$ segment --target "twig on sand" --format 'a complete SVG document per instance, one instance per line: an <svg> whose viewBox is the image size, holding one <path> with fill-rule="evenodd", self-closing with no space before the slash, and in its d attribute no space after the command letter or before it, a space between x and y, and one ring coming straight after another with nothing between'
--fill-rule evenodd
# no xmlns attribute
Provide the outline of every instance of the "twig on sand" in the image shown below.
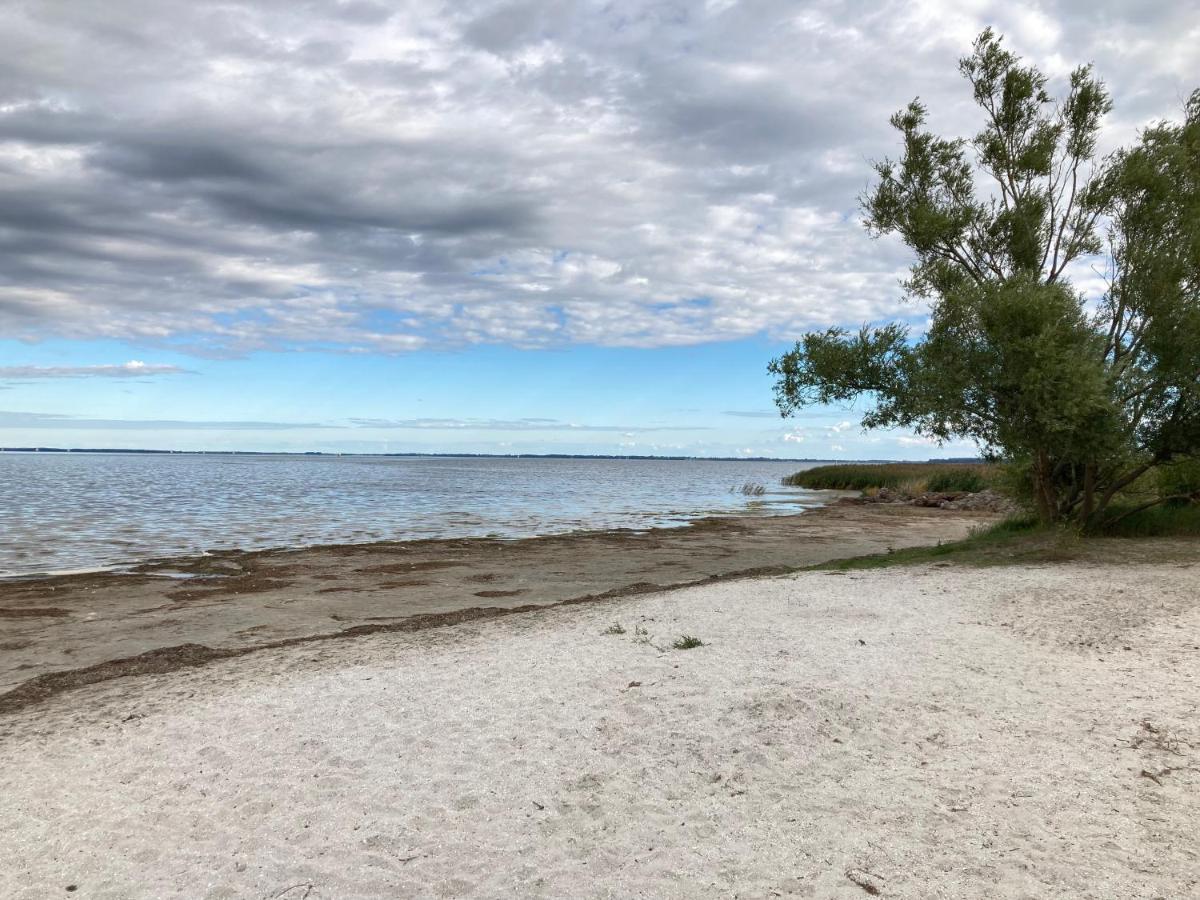
<svg viewBox="0 0 1200 900"><path fill-rule="evenodd" d="M845 872L845 877L868 894L876 897L882 893L880 888L875 882L870 874L862 870L850 869Z"/></svg>
<svg viewBox="0 0 1200 900"><path fill-rule="evenodd" d="M292 891L301 887L305 888L304 893L298 896L298 900L306 900L310 894L313 887L312 880L309 881L299 882L284 888L272 896L272 900L277 900Z"/></svg>

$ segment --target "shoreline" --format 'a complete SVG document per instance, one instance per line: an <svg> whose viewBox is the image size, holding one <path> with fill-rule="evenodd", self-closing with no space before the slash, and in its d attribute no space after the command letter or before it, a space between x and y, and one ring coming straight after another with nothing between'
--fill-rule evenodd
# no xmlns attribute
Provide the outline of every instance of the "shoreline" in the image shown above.
<svg viewBox="0 0 1200 900"><path fill-rule="evenodd" d="M70 575L0 582L0 713L10 712L83 685L139 673L162 673L270 648L385 631L404 631L555 606L765 574L780 574L836 558L957 539L997 518L994 514L845 504L827 506L795 515L707 518L678 528L570 533L512 540L472 538L316 546L297 550L228 551L145 563L131 572Z"/></svg>
<svg viewBox="0 0 1200 900"><path fill-rule="evenodd" d="M494 534L474 534L403 538L379 538L363 541L333 541L258 547L213 547L208 549L146 556L140 559L89 566L21 572L0 572L0 585L93 575L146 575L183 580L205 574L204 561L225 557L244 557L263 554L272 555L358 548L386 548L394 546L455 541L524 542L545 539L583 537L603 535L636 535L690 528L727 520L783 518L799 516L840 504L847 499L859 497L860 491L823 490L815 493L832 495L828 502L811 505L798 501L787 511L729 512L713 511L695 515L680 513L677 524L657 524L644 527L575 528L537 533L512 535ZM676 514L664 513L663 518L671 518ZM185 571L188 566L196 568L196 572Z"/></svg>

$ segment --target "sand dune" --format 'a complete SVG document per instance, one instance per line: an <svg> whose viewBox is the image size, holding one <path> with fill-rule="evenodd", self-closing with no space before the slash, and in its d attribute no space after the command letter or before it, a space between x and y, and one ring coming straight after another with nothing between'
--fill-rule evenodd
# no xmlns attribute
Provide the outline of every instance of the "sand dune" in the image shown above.
<svg viewBox="0 0 1200 900"><path fill-rule="evenodd" d="M919 569L843 575L820 573L736 582L535 612L412 634L387 634L263 652L165 676L119 679L66 694L0 719L1 896L117 898L596 897L1180 897L1200 895L1200 611L1196 565L1101 567L1075 563L1045 568ZM706 646L682 652L669 647L684 632L702 637ZM617 621L625 634L602 633Z"/></svg>

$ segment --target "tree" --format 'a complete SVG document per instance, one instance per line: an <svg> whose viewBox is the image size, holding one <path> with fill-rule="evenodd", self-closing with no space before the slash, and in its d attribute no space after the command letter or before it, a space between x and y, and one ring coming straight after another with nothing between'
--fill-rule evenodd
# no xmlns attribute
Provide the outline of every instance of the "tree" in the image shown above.
<svg viewBox="0 0 1200 900"><path fill-rule="evenodd" d="M1089 65L1074 70L1064 100L1052 102L1044 75L1005 49L991 29L983 31L959 66L983 115L984 127L972 140L945 140L926 130L927 109L916 99L890 120L903 139L902 156L875 164L878 182L862 199L866 227L874 237L896 233L916 254L905 291L930 305L929 329L917 340L900 324L810 333L771 365L779 411L788 416L804 406L871 398L863 427L905 427L940 440L973 439L989 454L1027 461L1038 513L1046 521L1072 517L1087 525L1103 518L1117 494L1151 467L1200 453L1200 90L1191 97L1183 125L1163 123L1146 130L1136 148L1098 159L1097 134L1112 102ZM1067 275L1070 265L1107 249L1109 290L1091 312ZM980 194L977 179L991 187Z"/></svg>

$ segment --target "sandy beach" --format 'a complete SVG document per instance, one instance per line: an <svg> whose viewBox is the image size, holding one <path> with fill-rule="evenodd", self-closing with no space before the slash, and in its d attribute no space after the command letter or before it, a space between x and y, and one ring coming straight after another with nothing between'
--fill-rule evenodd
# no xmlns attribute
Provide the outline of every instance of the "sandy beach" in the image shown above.
<svg viewBox="0 0 1200 900"><path fill-rule="evenodd" d="M1173 564L1111 566L1086 562L980 569L934 566L844 574L816 571L568 605L409 633L383 633L268 650L163 675L121 678L78 689L1 717L0 815L5 823L0 895L13 898L78 897L335 898L378 897L1183 897L1200 895L1200 604L1196 602L1200 555L1182 543ZM670 646L683 633L705 643L686 652Z"/></svg>

